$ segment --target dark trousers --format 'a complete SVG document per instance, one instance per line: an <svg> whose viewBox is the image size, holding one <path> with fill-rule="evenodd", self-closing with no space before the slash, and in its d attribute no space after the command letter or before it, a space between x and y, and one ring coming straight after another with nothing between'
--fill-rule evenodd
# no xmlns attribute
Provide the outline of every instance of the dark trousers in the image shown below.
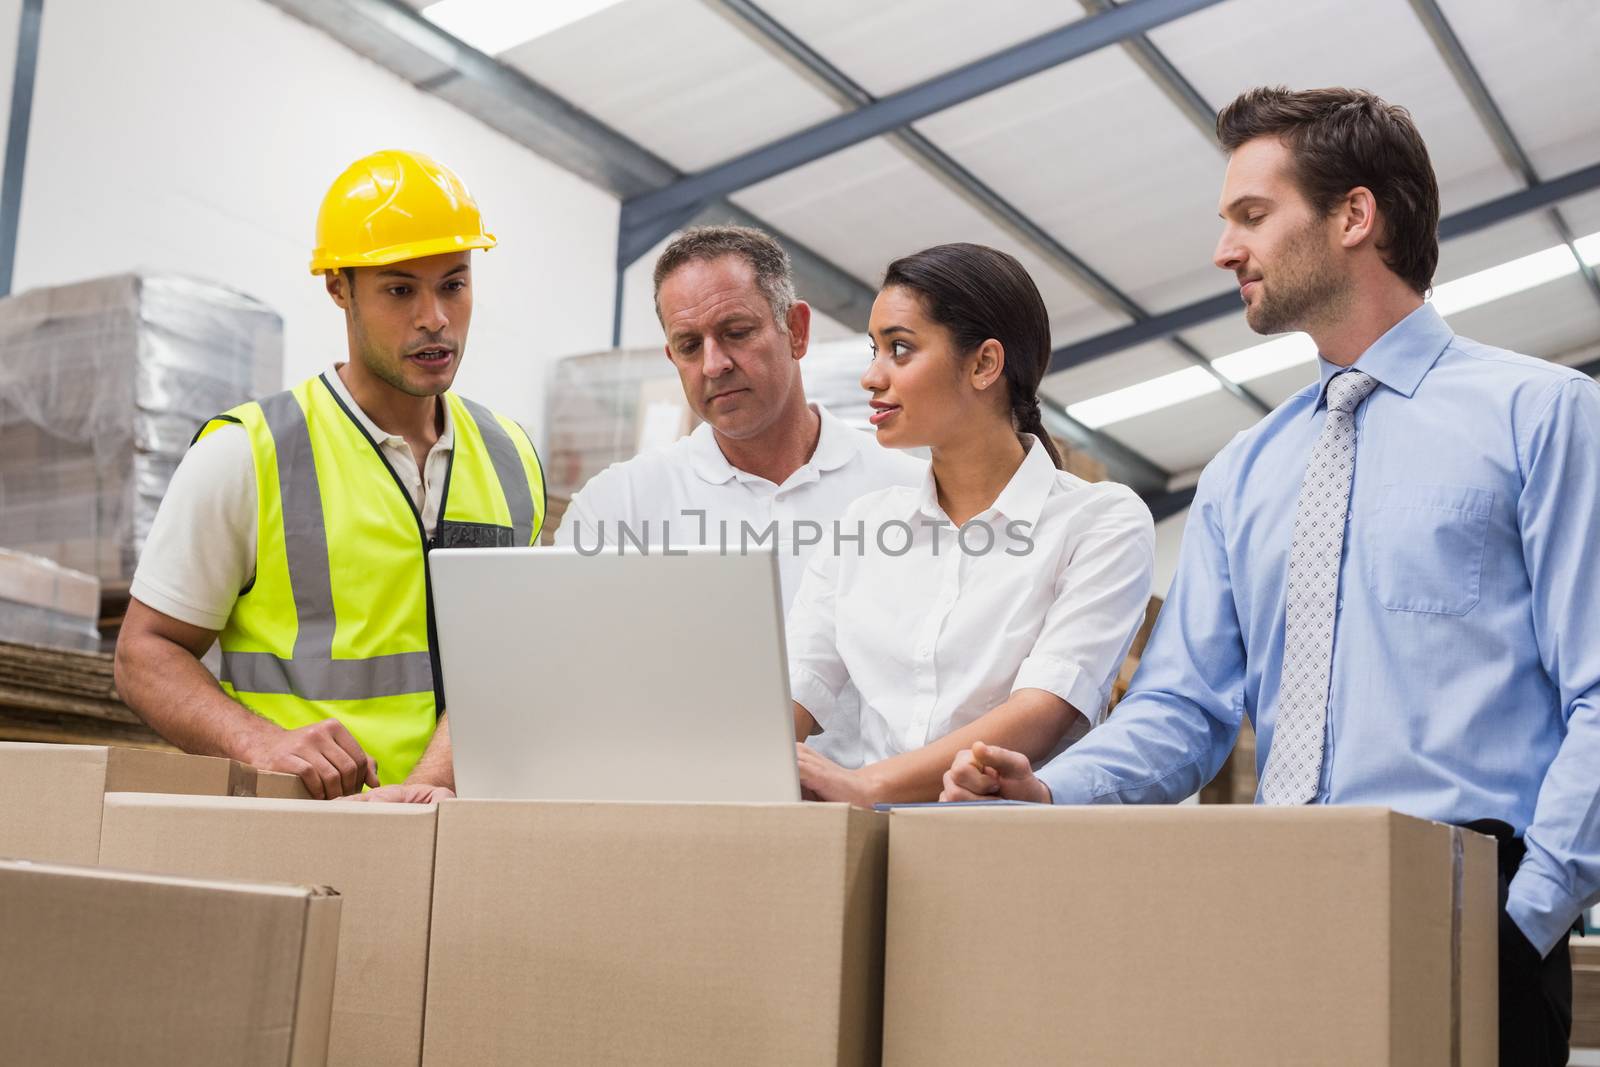
<svg viewBox="0 0 1600 1067"><path fill-rule="evenodd" d="M1499 932L1500 1067L1552 1067L1567 1064L1572 1017L1572 974L1567 940L1563 940L1543 959L1505 912L1509 883L1519 867L1527 846L1515 836L1509 826L1496 820L1480 820L1465 827L1495 837L1499 846L1498 898L1500 907Z"/></svg>

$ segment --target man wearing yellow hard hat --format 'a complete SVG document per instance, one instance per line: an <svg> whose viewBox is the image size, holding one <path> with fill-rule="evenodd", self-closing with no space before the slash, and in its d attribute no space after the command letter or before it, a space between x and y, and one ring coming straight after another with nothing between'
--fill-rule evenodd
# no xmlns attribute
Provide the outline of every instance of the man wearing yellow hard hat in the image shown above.
<svg viewBox="0 0 1600 1067"><path fill-rule="evenodd" d="M426 555L432 547L522 546L536 542L546 509L541 464L523 427L449 391L463 357L472 308L471 252L495 246L472 197L454 172L422 154L386 150L359 160L338 177L322 202L311 268L345 316L348 358L294 388L221 414L202 427L169 486L138 565L116 656L116 681L121 698L165 738L187 751L224 756L300 776L315 797L330 798L384 785L379 797L424 800L447 794L452 778ZM222 650L220 685L199 660L215 640Z"/></svg>

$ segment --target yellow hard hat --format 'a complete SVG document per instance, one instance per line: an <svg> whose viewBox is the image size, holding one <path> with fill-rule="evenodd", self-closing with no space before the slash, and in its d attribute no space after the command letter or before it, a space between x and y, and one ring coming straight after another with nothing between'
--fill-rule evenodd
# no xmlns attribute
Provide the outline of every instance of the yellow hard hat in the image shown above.
<svg viewBox="0 0 1600 1067"><path fill-rule="evenodd" d="M453 251L494 248L497 239L484 229L478 206L456 173L424 154L387 149L357 160L334 181L319 210L310 272L320 274L342 268L384 265Z"/></svg>

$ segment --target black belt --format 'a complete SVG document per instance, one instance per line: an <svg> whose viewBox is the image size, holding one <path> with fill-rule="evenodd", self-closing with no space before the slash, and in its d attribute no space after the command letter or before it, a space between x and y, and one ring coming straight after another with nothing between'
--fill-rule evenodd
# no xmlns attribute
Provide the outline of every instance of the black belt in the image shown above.
<svg viewBox="0 0 1600 1067"><path fill-rule="evenodd" d="M1526 852L1526 844L1523 838L1517 835L1510 825L1500 820L1492 819L1482 819L1462 824L1464 828L1493 838L1497 841L1500 872L1508 883L1516 872Z"/></svg>

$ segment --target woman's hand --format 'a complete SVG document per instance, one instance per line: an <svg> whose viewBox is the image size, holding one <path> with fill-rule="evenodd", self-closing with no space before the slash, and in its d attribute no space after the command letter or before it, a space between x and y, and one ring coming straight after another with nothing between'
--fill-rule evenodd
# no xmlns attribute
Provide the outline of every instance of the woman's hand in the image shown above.
<svg viewBox="0 0 1600 1067"><path fill-rule="evenodd" d="M797 758L802 795L806 800L845 802L855 806L869 809L878 802L870 769L849 770L824 757L803 743L796 743Z"/></svg>

